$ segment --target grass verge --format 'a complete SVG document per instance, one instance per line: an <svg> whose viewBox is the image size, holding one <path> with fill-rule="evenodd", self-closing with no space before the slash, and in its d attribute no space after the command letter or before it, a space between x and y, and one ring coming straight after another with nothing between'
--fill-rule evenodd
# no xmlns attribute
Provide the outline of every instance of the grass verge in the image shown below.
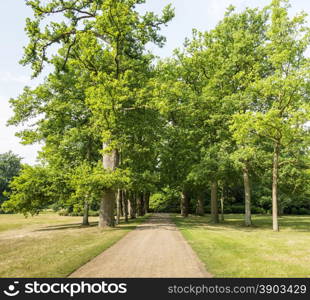
<svg viewBox="0 0 310 300"><path fill-rule="evenodd" d="M209 216L202 217L196 216L190 216L186 219L176 215L172 215L173 219L185 238L196 252L204 264L207 270L216 277L310 277L310 216L284 216L279 218L280 226L280 232L272 232L271 217L269 216L253 215L254 226L250 228L243 226L243 215L226 215L224 223L218 224L211 224Z"/></svg>
<svg viewBox="0 0 310 300"><path fill-rule="evenodd" d="M97 218L93 217L90 218L91 226L81 226L81 217L71 217L59 216L54 213L44 213L44 214L26 219L21 215L0 215L0 243L1 247L0 256L0 277L65 277L100 253L114 244L149 216L147 216L128 221L130 223L122 223L115 228L98 229L97 224Z"/></svg>

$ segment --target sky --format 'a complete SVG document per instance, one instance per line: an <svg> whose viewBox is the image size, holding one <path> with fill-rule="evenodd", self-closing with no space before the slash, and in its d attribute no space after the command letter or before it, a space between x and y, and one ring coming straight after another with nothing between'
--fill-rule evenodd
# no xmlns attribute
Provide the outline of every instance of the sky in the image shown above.
<svg viewBox="0 0 310 300"><path fill-rule="evenodd" d="M32 16L32 10L25 5L25 0L2 0L1 6L3 14L0 19L0 108L0 154L10 150L17 154L23 158L22 163L35 164L36 162L37 151L40 149L40 145L21 145L19 138L14 134L23 127L6 126L7 120L11 117L13 113L9 103L9 98L15 98L22 93L24 86L29 86L34 87L42 82L47 73L47 70L38 78L31 80L31 71L29 67L20 66L19 62L23 54L23 47L27 45L28 39L24 31L25 23L25 19ZM222 19L226 8L231 4L235 6L239 11L247 7L262 7L269 4L270 0L157 0L147 0L145 4L140 8L143 11L153 11L159 14L163 7L170 3L175 8L176 16L161 33L167 37L167 44L161 49L154 46L149 48L156 54L161 57L167 57L171 55L174 49L182 46L186 37L190 37L193 28L203 31L209 30L215 27L218 22ZM291 14L295 14L303 10L310 14L310 0L291 0Z"/></svg>

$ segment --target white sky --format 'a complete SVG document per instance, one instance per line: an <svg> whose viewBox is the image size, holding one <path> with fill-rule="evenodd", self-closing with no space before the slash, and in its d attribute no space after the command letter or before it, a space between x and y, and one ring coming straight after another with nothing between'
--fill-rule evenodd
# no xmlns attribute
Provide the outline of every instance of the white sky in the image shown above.
<svg viewBox="0 0 310 300"><path fill-rule="evenodd" d="M30 79L31 72L30 68L21 66L18 62L21 58L23 53L23 48L27 43L27 37L24 31L25 23L25 18L31 16L31 10L26 7L23 0L1 0L2 14L0 20L0 32L1 36L0 53L0 154L11 150L22 157L24 163L34 164L36 159L37 152L40 147L37 145L26 146L19 143L19 139L15 137L15 133L19 128L6 126L7 120L13 115L8 100L16 97L22 92L24 85L35 86L42 81L43 76L35 80ZM239 11L246 7L261 7L266 5L271 2L267 0L155 0L147 0L147 4L144 5L143 10L150 10L159 13L164 6L171 3L176 10L176 16L172 22L162 32L167 38L167 42L164 48L160 49L153 47L152 49L154 53L162 57L170 56L175 48L181 47L185 38L191 36L192 27L202 31L211 29L221 20L227 7L232 3ZM303 10L310 14L310 0L291 0L291 13L295 13Z"/></svg>

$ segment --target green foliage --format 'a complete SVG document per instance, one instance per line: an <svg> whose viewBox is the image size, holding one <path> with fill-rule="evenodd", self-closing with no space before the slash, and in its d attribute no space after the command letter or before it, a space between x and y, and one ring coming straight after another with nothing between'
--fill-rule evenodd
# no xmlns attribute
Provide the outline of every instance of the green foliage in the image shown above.
<svg viewBox="0 0 310 300"><path fill-rule="evenodd" d="M158 31L174 17L173 9L167 5L160 17L150 12L141 15L136 8L143 0L108 0L62 1L58 0L38 1L27 0L26 4L34 10L34 19L27 19L26 30L30 40L21 63L30 65L36 77L47 62L55 68L41 85L33 89L26 87L21 95L11 101L14 113L8 124L17 125L25 123L33 125L18 133L24 144L44 143L40 158L45 167L39 166L33 167L25 166L21 174L12 182L12 198L6 206L7 210L35 213L51 203L71 214L80 214L85 202L96 208L106 189L122 189L135 193L152 192L150 207L156 211L179 211L178 202L181 190L189 193L193 210L198 194L209 192L210 182L217 182L224 193L228 211L240 212L244 197L241 172L246 169L252 182L252 202L257 212L270 211L271 194L272 160L276 150L280 161L276 166L279 177L279 203L282 211L290 211L296 206L305 212L310 194L309 151L309 86L310 62L305 53L309 45L309 29L306 24L305 13L289 18L287 1L274 0L264 9L246 9L238 14L232 6L228 8L224 18L215 28L206 32L193 31L192 38L186 40L183 50L176 50L172 58L156 62L152 53L145 51L148 43L163 46L165 39ZM99 160L116 152L119 158L111 170L105 170ZM51 22L49 16L59 16L64 22ZM30 189L35 185L39 190Z"/></svg>
<svg viewBox="0 0 310 300"><path fill-rule="evenodd" d="M145 45L151 42L159 46L164 45L165 39L158 31L173 18L174 13L170 5L164 8L161 17L149 12L143 15L137 12L136 6L145 2L141 0L128 0L86 1L71 3L67 1L50 0L43 3L39 1L25 1L34 11L34 19L27 19L26 30L30 40L21 63L31 65L35 77L41 72L46 62L54 66L54 72L49 75L43 84L34 89L25 88L24 93L11 101L15 114L8 123L12 125L34 121L32 128L21 131L19 135L25 143L43 142L45 145L39 157L56 171L65 173L65 189L70 192L62 195L63 206L79 206L86 201L92 203L99 200L103 191L107 188L116 189L122 187L139 191L153 190L158 178L154 165L156 160L157 151L153 141L159 133L155 130L159 121L159 114L148 104L152 102L154 88L152 84L154 73L152 64L153 56L145 51ZM112 173L103 170L102 165L97 165L101 155L106 155L115 150L121 155L119 169ZM65 22L53 22L48 18L53 15L62 18ZM49 56L49 49L54 45L57 52ZM103 142L106 147L100 152Z"/></svg>
<svg viewBox="0 0 310 300"><path fill-rule="evenodd" d="M149 203L151 211L158 212L179 212L180 209L179 204L179 195L177 191L174 191L169 189L165 189L165 190L159 193L155 193L151 195L150 199L150 203Z"/></svg>
<svg viewBox="0 0 310 300"><path fill-rule="evenodd" d="M1 207L1 203L7 200L5 193L9 193L10 192L10 188L9 186L11 181L14 177L18 175L21 168L21 158L10 151L9 152L1 154L0 155L0 205Z"/></svg>
<svg viewBox="0 0 310 300"><path fill-rule="evenodd" d="M50 170L42 166L34 166L24 165L18 177L16 177L11 181L10 186L11 191L9 195L10 199L2 204L2 209L6 212L15 212L22 213L26 216L29 214L34 215L39 213L44 208L51 204L55 200L55 195L58 195L55 180L57 175L52 173Z"/></svg>

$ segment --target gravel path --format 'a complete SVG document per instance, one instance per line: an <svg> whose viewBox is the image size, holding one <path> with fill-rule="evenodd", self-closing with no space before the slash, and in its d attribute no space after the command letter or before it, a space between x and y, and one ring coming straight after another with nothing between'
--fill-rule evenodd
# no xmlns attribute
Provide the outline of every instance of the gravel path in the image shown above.
<svg viewBox="0 0 310 300"><path fill-rule="evenodd" d="M168 214L155 214L146 221L128 234L121 240L86 264L72 273L69 277L129 278L157 278L170 278L182 277L186 278L205 277L212 277L205 269L203 265L171 220Z"/></svg>

